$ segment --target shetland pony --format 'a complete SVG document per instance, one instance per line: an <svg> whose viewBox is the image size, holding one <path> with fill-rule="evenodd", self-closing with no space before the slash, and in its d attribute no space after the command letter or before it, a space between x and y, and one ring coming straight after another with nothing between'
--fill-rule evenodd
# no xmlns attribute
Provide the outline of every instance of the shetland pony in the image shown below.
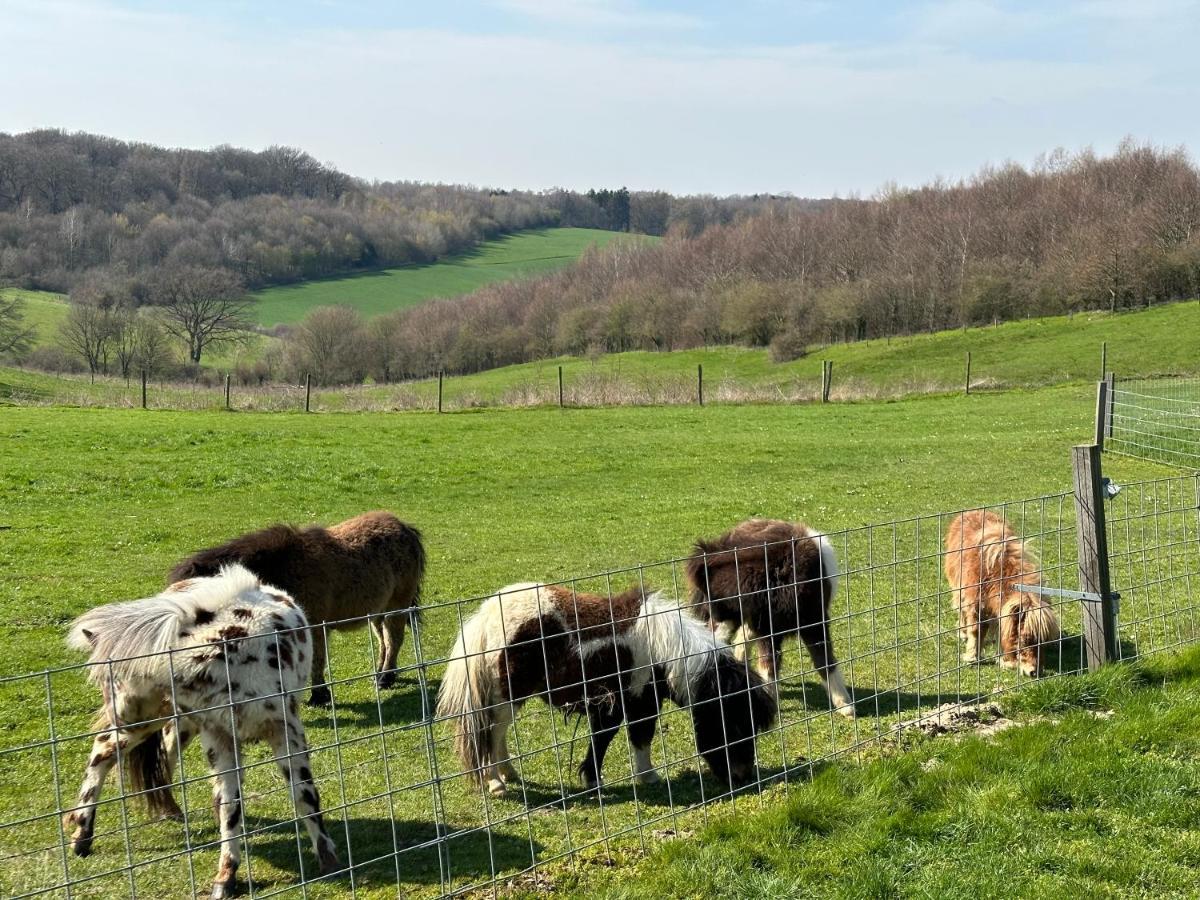
<svg viewBox="0 0 1200 900"><path fill-rule="evenodd" d="M1053 609L1040 595L1015 590L1014 585L1040 585L1037 557L1027 543L1015 536L1002 517L986 510L974 510L955 516L948 527L945 538L944 571L954 596L960 631L965 644L962 660L976 664L980 663L982 647L999 618L1000 666L1019 669L1023 675L1034 676L1040 673L1041 645L1059 638L1060 628Z"/></svg>
<svg viewBox="0 0 1200 900"><path fill-rule="evenodd" d="M564 712L588 716L591 734L588 752L578 772L587 788L599 787L605 753L623 721L627 721L638 783L659 781L649 753L664 697L692 711L698 752L715 776L733 786L751 777L755 763L755 735L772 725L777 711L774 698L759 679L700 623L657 594L646 596L636 587L614 597L577 593L567 587L528 583L508 586L486 601L464 625L453 648L438 699L438 715L455 721L457 753L464 769L497 796L505 794L506 784L518 778L507 748L507 731L525 700L537 695Z"/></svg>
<svg viewBox="0 0 1200 900"><path fill-rule="evenodd" d="M117 761L124 763L128 783L151 806L169 778L170 763L162 732L169 722L178 722L180 731L199 732L214 779L213 808L220 830L220 859L211 897L218 899L233 895L240 858L242 822L241 781L238 761L243 741L267 741L290 788L298 817L303 820L323 874L340 869L334 844L325 828L309 763L305 732L297 711L296 694L305 688L311 668L305 617L287 595L263 584L247 569L235 565L222 568L217 576L175 584L153 598L96 607L71 624L68 645L89 653L89 679L101 689L104 701L94 727L98 729L76 807L63 816L64 829L73 830L70 843L76 856L88 856L92 848L96 810L105 777Z"/></svg>
<svg viewBox="0 0 1200 900"><path fill-rule="evenodd" d="M223 545L199 551L177 565L168 576L171 582L213 575L225 564L239 562L267 582L291 594L301 606L312 626L328 623L334 629L354 628L363 625L361 617L371 615L370 622L379 642L377 672L378 686L384 688L394 684L396 657L405 637L406 615L373 615L417 609L426 561L420 532L386 511L367 512L334 526L300 528L279 524L232 539ZM331 692L325 681L326 656L326 628L313 627L313 688L309 703L322 706L331 702Z"/></svg>
<svg viewBox="0 0 1200 900"><path fill-rule="evenodd" d="M837 588L840 571L835 551L825 536L802 523L751 518L712 540L697 540L685 567L693 608L714 630L723 629L729 638L740 627L746 640L755 647L759 672L777 694L783 640L794 635L804 642L836 712L851 718L855 715L854 701L841 674L829 636L828 611Z"/></svg>

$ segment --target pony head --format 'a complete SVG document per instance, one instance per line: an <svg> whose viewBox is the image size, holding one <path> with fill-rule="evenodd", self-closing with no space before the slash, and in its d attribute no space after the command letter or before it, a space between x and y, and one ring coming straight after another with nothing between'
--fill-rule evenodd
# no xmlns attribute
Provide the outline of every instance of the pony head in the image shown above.
<svg viewBox="0 0 1200 900"><path fill-rule="evenodd" d="M702 674L693 685L691 709L699 753L715 776L732 787L746 783L753 778L756 766L755 739L758 733L768 729L774 724L778 712L775 697L759 674L734 657L732 651L725 647L716 654L715 665Z"/></svg>

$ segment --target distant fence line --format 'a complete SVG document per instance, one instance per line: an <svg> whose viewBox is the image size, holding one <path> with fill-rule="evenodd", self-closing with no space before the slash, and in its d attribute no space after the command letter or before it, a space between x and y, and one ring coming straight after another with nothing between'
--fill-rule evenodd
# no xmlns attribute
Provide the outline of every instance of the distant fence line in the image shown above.
<svg viewBox="0 0 1200 900"><path fill-rule="evenodd" d="M304 714L313 768L331 833L347 870L336 883L339 893L430 897L489 891L509 882L531 890L552 889L562 869L646 849L703 825L710 808L739 796L748 804L801 790L818 763L954 725L956 715L995 716L994 695L1022 687L1027 677L963 659L958 624L942 570L947 555L941 539L957 513L941 513L831 532L826 536L840 560L841 580L828 615L829 633L857 706L858 719L834 715L812 662L796 643L788 644L779 671L780 717L757 740L758 766L748 786L734 791L704 773L688 709L666 706L650 750L660 780L649 778L622 736L613 747L602 788L581 784L574 764L588 747L587 729L576 735L548 705L530 704L517 712L511 730L513 764L521 771L501 797L476 784L456 758L451 721L433 712L433 693L449 661L445 648L413 637L414 662L400 667L397 691L381 691L372 673L373 647L331 660L333 704ZM1041 663L1045 674L1061 677L1200 640L1199 475L1181 475L1108 489L1097 445L1072 449L1073 489L987 507L1038 549L1036 583L1063 626ZM59 818L76 804L74 792L96 734L88 720L97 697L83 686L84 665L0 678L0 770L10 791L19 780L22 803L0 812L0 896L193 896L215 864L218 834L207 811L208 778L199 755L189 754L175 777L185 821L153 822L129 801L129 787L109 781L94 852L85 859L71 855ZM240 764L246 771L246 816L241 832L249 897L328 895L301 836L303 820L265 755L255 752ZM683 559L673 559L559 582L570 589L614 598L630 583L687 602ZM468 596L424 605L422 633L457 631L485 598Z"/></svg>
<svg viewBox="0 0 1200 900"><path fill-rule="evenodd" d="M389 384L320 387L308 376L300 383L237 384L229 374L218 384L156 382L145 378L122 379L57 376L51 389L41 385L25 387L0 383L0 400L22 405L46 405L183 410L225 409L270 412L367 412L420 410L441 412L485 408L645 406L727 404L794 404L883 399L960 391L965 394L1009 386L972 370L972 354L966 351L961 380L910 375L885 382L840 370L835 378L834 362L822 359L820 375L761 380L714 375L698 363L694 375L626 373L599 369L570 373L561 365L548 365L537 374L486 387L474 386L474 376L452 376L445 373L426 379ZM1107 345L1101 345L1101 369L1106 365Z"/></svg>
<svg viewBox="0 0 1200 900"><path fill-rule="evenodd" d="M1200 471L1200 378L1190 378L1121 380L1109 374L1099 388L1103 399L1098 403L1097 434L1109 450L1131 456Z"/></svg>

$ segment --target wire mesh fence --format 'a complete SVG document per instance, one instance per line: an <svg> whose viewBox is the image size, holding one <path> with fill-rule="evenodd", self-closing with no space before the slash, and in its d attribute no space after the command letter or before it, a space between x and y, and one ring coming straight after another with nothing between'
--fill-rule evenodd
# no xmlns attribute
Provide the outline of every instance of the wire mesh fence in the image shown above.
<svg viewBox="0 0 1200 900"><path fill-rule="evenodd" d="M514 586L491 595L426 604L392 688L381 689L374 671L375 637L329 642L331 703L300 714L313 786L342 871L323 875L306 830L312 819L280 773L276 749L239 719L240 705L295 707L303 694L284 685L185 712L226 714L237 731L236 769L242 778L239 876L250 896L441 896L496 889L509 880L531 887L550 885L559 873L643 852L662 840L687 836L725 808L765 803L798 790L828 760L903 745L912 734L951 728L963 713L986 717L994 697L1036 677L1067 677L1086 668L1075 493L1067 492L989 506L987 520L942 513L829 533L815 566L801 564L820 539L802 536L706 551L702 562L729 551L737 588L716 594L716 570L690 556L554 583ZM86 683L87 666L75 665L0 679L0 893L13 897L175 896L206 891L220 857L221 827L210 811L210 759L196 749L175 753L170 785L181 812L169 821L146 815L130 768L117 766L99 800L90 856L76 856L61 817L77 809L79 784L110 726L93 722L101 694ZM1120 593L1121 659L1194 641L1200 586L1200 513L1195 475L1128 485L1107 504L1112 582ZM1005 648L1005 625L1040 604L1058 623L1033 643L1017 628L1017 646ZM172 694L163 714L138 719L178 727L181 700ZM852 698L854 716L845 715L828 648ZM1020 610L1005 607L1003 584L1024 586ZM764 632L753 625L756 608L781 624ZM192 649L171 651L175 666ZM977 653L965 640L977 628Z"/></svg>
<svg viewBox="0 0 1200 900"><path fill-rule="evenodd" d="M1194 469L1200 469L1200 378L1177 378L1171 379L1117 381L1113 387L1109 413L1109 433L1106 443L1108 449L1128 455Z"/></svg>

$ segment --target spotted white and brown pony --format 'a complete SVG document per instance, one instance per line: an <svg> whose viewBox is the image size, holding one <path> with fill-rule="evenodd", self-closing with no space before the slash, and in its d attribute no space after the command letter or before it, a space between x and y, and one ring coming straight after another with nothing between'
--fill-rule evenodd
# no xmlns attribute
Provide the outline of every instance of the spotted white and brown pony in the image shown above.
<svg viewBox="0 0 1200 900"><path fill-rule="evenodd" d="M691 711L698 751L714 775L732 786L752 777L755 765L755 735L774 724L776 702L764 683L700 622L657 594L648 596L636 587L614 597L579 593L568 587L528 583L511 585L485 601L463 627L454 647L438 697L438 715L455 723L457 753L464 769L497 797L518 777L507 747L507 731L520 707L535 696L566 712L589 717L590 747L579 773L586 788L599 787L605 754L622 723L627 721L637 781L643 784L659 781L649 753L664 698Z"/></svg>
<svg viewBox="0 0 1200 900"><path fill-rule="evenodd" d="M75 620L69 632L68 644L89 653L89 679L101 689L104 700L95 726L97 732L76 807L63 817L75 855L87 856L92 850L97 805L106 776L117 762L124 764L127 784L140 794L152 811L160 811L170 778L173 737L163 735L169 725L182 739L198 733L214 780L213 807L220 830L220 859L211 897L224 898L235 892L242 826L240 747L246 741L266 741L290 789L297 814L306 826L323 875L340 869L334 844L324 826L296 698L308 683L312 660L305 616L287 594L263 584L248 569L232 564L214 576L176 583L155 597L97 607Z"/></svg>

